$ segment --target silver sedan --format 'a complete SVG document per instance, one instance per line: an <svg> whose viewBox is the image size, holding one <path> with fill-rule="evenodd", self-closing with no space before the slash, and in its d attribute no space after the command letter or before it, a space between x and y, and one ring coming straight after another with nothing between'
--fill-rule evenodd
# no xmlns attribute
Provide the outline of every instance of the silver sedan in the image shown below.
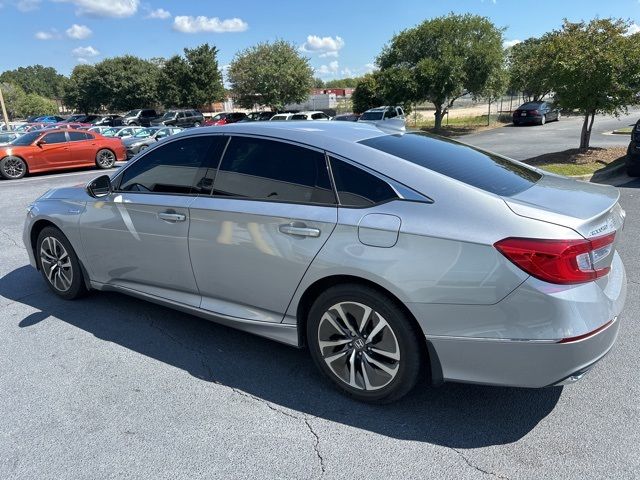
<svg viewBox="0 0 640 480"><path fill-rule="evenodd" d="M316 365L338 388L363 401L388 402L407 394L422 376L435 384L446 381L530 387L574 383L614 346L626 293L626 273L615 247L625 219L616 188L573 181L449 140L418 133L385 132L369 124L341 122L258 122L189 130L154 144L112 176L100 176L86 186L51 190L29 208L23 237L31 262L54 293L66 299L76 299L91 289L122 292L298 347L307 346Z"/></svg>

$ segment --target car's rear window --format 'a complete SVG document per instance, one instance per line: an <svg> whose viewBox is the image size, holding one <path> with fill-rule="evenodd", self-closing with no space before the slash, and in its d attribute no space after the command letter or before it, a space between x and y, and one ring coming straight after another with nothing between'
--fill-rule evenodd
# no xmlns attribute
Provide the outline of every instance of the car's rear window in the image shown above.
<svg viewBox="0 0 640 480"><path fill-rule="evenodd" d="M520 106L519 109L537 109L541 107L542 105L542 103L534 102L529 102Z"/></svg>
<svg viewBox="0 0 640 480"><path fill-rule="evenodd" d="M488 192L503 196L511 196L526 190L538 181L543 176L536 171L502 157L478 150L472 147L444 139L438 139L424 133L408 133L400 135L386 135L363 140L359 143L398 157Z"/></svg>
<svg viewBox="0 0 640 480"><path fill-rule="evenodd" d="M380 111L375 111L377 112L366 112L361 115L359 119L360 120L382 120L384 112Z"/></svg>

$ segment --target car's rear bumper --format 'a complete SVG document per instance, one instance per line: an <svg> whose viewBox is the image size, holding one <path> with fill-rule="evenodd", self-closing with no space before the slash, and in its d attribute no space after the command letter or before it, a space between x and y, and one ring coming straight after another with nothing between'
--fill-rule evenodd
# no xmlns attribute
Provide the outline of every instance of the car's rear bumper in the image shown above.
<svg viewBox="0 0 640 480"><path fill-rule="evenodd" d="M443 380L494 385L537 388L552 385L571 383L577 380L610 351L616 339L620 322L618 317L603 329L588 337L567 343L537 341L515 340L428 337L441 367Z"/></svg>

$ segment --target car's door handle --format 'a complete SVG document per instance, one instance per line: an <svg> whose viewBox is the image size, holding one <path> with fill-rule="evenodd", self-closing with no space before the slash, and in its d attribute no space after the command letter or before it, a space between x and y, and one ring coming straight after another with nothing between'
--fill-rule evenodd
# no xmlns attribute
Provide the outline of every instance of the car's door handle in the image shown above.
<svg viewBox="0 0 640 480"><path fill-rule="evenodd" d="M186 216L187 215L170 212L160 212L162 213L158 213L158 217L162 220L170 222L181 222L186 220Z"/></svg>
<svg viewBox="0 0 640 480"><path fill-rule="evenodd" d="M321 232L320 229L308 227L303 224L297 224L292 224L279 225L279 232L290 235L298 236L315 237L313 238L319 237Z"/></svg>

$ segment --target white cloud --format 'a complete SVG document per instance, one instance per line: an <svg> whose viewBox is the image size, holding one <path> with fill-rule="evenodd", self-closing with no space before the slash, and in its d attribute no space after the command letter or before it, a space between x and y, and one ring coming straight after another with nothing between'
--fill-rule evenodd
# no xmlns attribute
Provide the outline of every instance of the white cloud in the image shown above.
<svg viewBox="0 0 640 480"><path fill-rule="evenodd" d="M18 0L16 4L16 8L21 11L24 12L29 12L38 9L40 5L42 0Z"/></svg>
<svg viewBox="0 0 640 480"><path fill-rule="evenodd" d="M140 0L53 0L57 2L70 3L77 7L76 12L77 15L84 15L98 17L103 17L120 18L129 17L135 14L138 10L140 4Z"/></svg>
<svg viewBox="0 0 640 480"><path fill-rule="evenodd" d="M85 59L88 57L97 57L100 53L98 50L91 46L85 47L78 47L72 50L72 55L79 59Z"/></svg>
<svg viewBox="0 0 640 480"><path fill-rule="evenodd" d="M640 24L639 26L636 22L632 23L628 29L626 34L628 35L632 35L638 33L640 33Z"/></svg>
<svg viewBox="0 0 640 480"><path fill-rule="evenodd" d="M339 51L344 47L345 43L343 39L339 36L333 37L329 36L321 37L314 35L308 35L306 42L301 45L300 50L309 53L319 53L321 57L338 57Z"/></svg>
<svg viewBox="0 0 640 480"><path fill-rule="evenodd" d="M40 31L36 32L34 36L36 39L44 41L58 39L60 38L60 34L54 29L49 30L51 31Z"/></svg>
<svg viewBox="0 0 640 480"><path fill-rule="evenodd" d="M508 48L513 47L513 46L522 42L522 40L517 39L514 39L510 40L505 40L503 43L503 48Z"/></svg>
<svg viewBox="0 0 640 480"><path fill-rule="evenodd" d="M161 20L167 19L171 17L171 13L168 11L161 8L160 8L153 10L149 11L149 14L144 18L151 19L163 19Z"/></svg>
<svg viewBox="0 0 640 480"><path fill-rule="evenodd" d="M86 64L90 63L88 59L80 57L78 59L77 57L77 62L81 64Z"/></svg>
<svg viewBox="0 0 640 480"><path fill-rule="evenodd" d="M242 32L248 29L248 24L240 18L234 18L221 20L217 17L210 17L200 16L196 17L190 16L175 16L173 29L180 32L187 33L191 33L210 32L214 33L237 32Z"/></svg>
<svg viewBox="0 0 640 480"><path fill-rule="evenodd" d="M79 40L88 38L92 34L92 30L87 27L88 26L82 25L74 24L66 30L66 35L70 38Z"/></svg>
<svg viewBox="0 0 640 480"><path fill-rule="evenodd" d="M328 65L323 64L320 67L315 69L315 72L320 75L325 76L329 75L330 76L334 75L338 72L339 68L339 63L337 60L333 60L335 61L331 61Z"/></svg>

